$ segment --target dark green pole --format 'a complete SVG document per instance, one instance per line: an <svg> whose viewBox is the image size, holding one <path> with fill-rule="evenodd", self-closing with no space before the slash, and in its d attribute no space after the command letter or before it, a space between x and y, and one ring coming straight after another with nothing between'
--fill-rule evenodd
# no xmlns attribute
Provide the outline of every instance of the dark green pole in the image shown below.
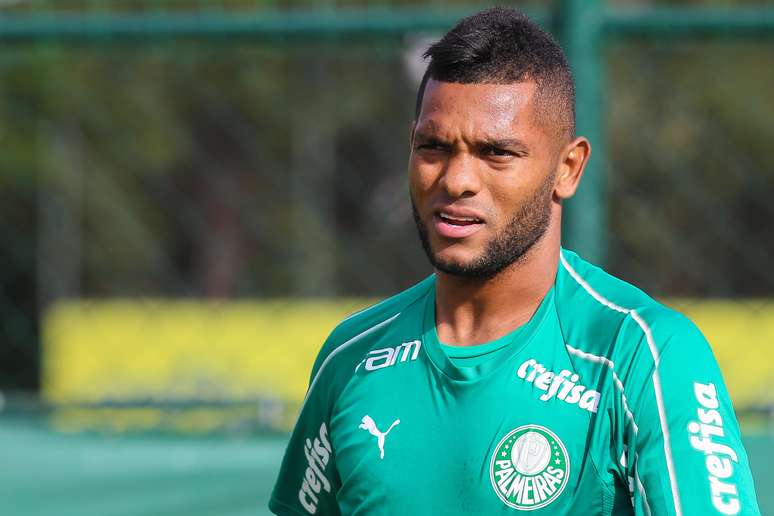
<svg viewBox="0 0 774 516"><path fill-rule="evenodd" d="M603 0L563 0L558 3L557 23L558 33L574 74L576 89L577 134L588 137L592 146L592 157L586 167L584 176L575 197L565 204L563 226L564 245L589 260L603 266L607 256L607 222L606 177L607 147L605 139L603 97L605 70L602 52L602 39L605 17L605 6Z"/></svg>

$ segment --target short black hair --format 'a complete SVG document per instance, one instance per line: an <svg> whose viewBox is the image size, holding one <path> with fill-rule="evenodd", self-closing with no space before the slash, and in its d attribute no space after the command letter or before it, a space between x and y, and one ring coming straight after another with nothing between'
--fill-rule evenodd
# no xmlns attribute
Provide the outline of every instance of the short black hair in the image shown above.
<svg viewBox="0 0 774 516"><path fill-rule="evenodd" d="M423 57L430 60L419 87L416 104L415 119L419 118L426 84L431 79L438 81L467 84L508 84L533 80L538 85L535 100L541 121L558 135L571 139L575 132L575 90L572 75L563 51L554 38L526 16L515 9L500 7L494 7L462 19L437 42L430 46Z"/></svg>

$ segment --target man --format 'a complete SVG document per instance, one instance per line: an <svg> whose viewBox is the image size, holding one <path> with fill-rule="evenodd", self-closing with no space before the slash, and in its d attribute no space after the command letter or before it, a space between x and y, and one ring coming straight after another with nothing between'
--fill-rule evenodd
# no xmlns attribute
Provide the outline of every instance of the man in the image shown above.
<svg viewBox="0 0 774 516"><path fill-rule="evenodd" d="M562 203L574 194L591 150L587 139L574 136L574 87L563 53L552 38L518 12L497 7L464 19L428 50L429 65L418 96L409 167L410 192L419 237L436 273L408 290L344 320L326 341L313 368L310 385L269 506L277 514L491 515L536 510L536 514L610 515L759 515L748 462L729 396L706 340L689 320L559 246Z"/></svg>

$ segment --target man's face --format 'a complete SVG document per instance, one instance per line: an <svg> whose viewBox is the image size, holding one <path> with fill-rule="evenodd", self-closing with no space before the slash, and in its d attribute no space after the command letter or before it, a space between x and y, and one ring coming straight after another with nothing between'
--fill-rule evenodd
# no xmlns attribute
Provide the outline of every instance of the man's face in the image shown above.
<svg viewBox="0 0 774 516"><path fill-rule="evenodd" d="M557 160L556 142L536 120L533 99L536 89L535 82L523 82L506 85L449 83L430 80L425 90L421 112L414 129L409 167L411 198L418 230L425 250L432 264L443 272L465 277L488 278L515 262L544 234L550 222Z"/></svg>

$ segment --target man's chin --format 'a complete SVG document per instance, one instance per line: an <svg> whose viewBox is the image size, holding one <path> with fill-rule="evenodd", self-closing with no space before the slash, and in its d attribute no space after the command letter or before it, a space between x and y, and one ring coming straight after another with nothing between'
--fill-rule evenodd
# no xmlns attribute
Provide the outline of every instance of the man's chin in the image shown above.
<svg viewBox="0 0 774 516"><path fill-rule="evenodd" d="M446 274L456 276L473 278L480 277L480 271L478 271L480 259L443 256L442 252L434 255L432 263L435 269Z"/></svg>

